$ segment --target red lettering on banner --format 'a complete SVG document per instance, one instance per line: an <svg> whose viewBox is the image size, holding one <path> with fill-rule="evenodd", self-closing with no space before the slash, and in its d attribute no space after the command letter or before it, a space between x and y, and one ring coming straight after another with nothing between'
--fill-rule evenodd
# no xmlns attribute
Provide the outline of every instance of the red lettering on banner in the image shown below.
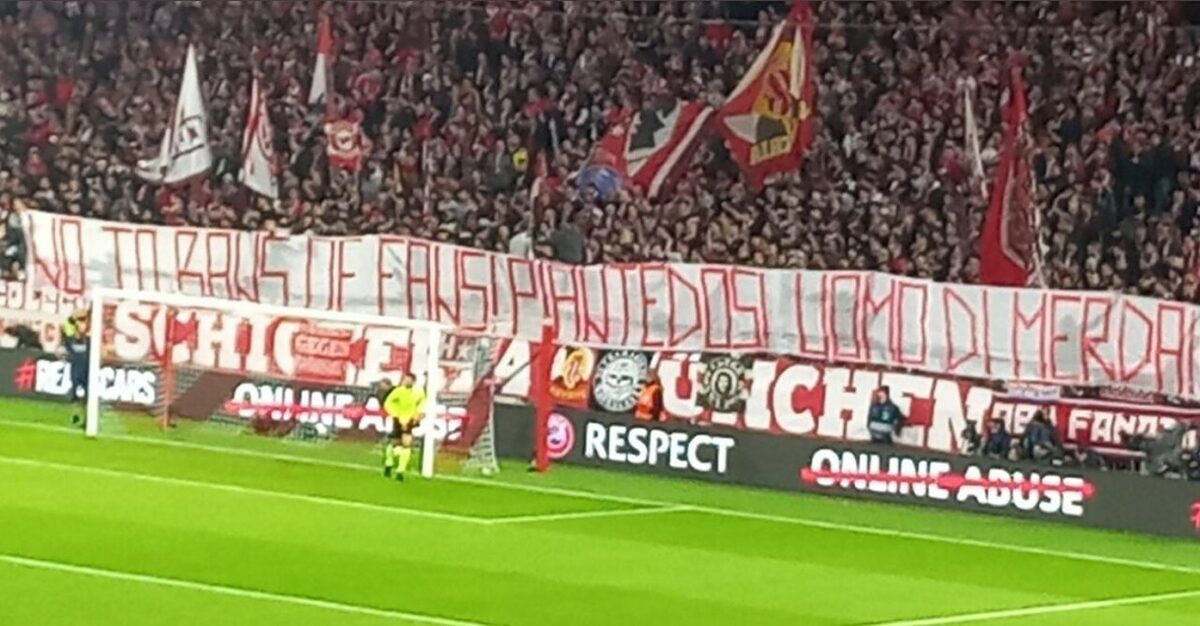
<svg viewBox="0 0 1200 626"><path fill-rule="evenodd" d="M879 275L872 275L862 295L861 337L866 351L866 362L875 361L886 362L895 358L896 350L896 335L895 328L897 317L895 313L895 281L890 277L882 277L888 284L887 295L879 300L874 299L874 284ZM868 337L870 329L881 313L886 315L887 327L885 333L886 342L885 353L876 356L871 349L871 342Z"/></svg>
<svg viewBox="0 0 1200 626"><path fill-rule="evenodd" d="M676 301L675 297L677 284L691 294L690 308L695 312L695 322L687 331L677 335L674 323L670 325L668 343L672 346L680 346L690 337L700 331L702 310L699 289L691 283L671 265L667 265L667 278L669 299L673 312L676 308Z"/></svg>
<svg viewBox="0 0 1200 626"><path fill-rule="evenodd" d="M1014 292L1013 299L1012 357L1013 361L1013 378L1022 379L1021 370L1022 361L1021 356L1021 329L1032 329L1036 327L1035 335L1037 342L1039 358L1036 378L1045 380L1046 376L1046 348L1044 339L1045 333L1046 299L1044 294L1039 297L1035 313L1029 317L1021 310L1021 299L1018 294Z"/></svg>
<svg viewBox="0 0 1200 626"><path fill-rule="evenodd" d="M341 239L338 240L336 253L337 259L337 265L332 287L332 291L335 295L331 298L334 302L334 310L344 310L344 296L346 289L346 284L347 280L357 277L357 272L347 271L345 263L346 258L345 249L347 243L357 243L361 241L358 237L351 240Z"/></svg>
<svg viewBox="0 0 1200 626"><path fill-rule="evenodd" d="M494 282L491 272L487 272L488 280L482 283L472 282L472 274L468 262L478 259L487 260L487 255L481 251L476 251L464 248L455 248L456 273L458 277L458 286L460 293L458 300L459 307L456 317L463 328L472 331L479 331L487 329L491 319L489 314L493 309L494 304L490 294ZM480 316L477 320L465 318L462 305L467 294L476 294L479 299L480 307ZM491 270L492 266L488 263L487 268Z"/></svg>
<svg viewBox="0 0 1200 626"><path fill-rule="evenodd" d="M1159 302L1155 327L1154 351L1157 388L1164 393L1175 395L1182 392L1181 384L1184 379L1185 354L1188 352L1187 347L1188 340L1185 328L1186 311L1183 305L1164 302ZM1165 368L1163 362L1165 358L1173 358L1175 362L1174 368L1176 375L1173 389L1167 389L1164 380ZM1174 327L1178 334L1178 342L1174 345L1167 345L1164 337L1167 327ZM1176 316L1176 320L1171 322L1166 321L1167 313Z"/></svg>
<svg viewBox="0 0 1200 626"><path fill-rule="evenodd" d="M859 306L862 299L862 283L860 275L856 273L832 275L827 283L831 299L832 306L828 312L828 324L833 356L834 360L848 360L857 361L862 360L862 347L858 340L859 336L857 327L862 317ZM845 300L839 299L842 283L848 283L851 296L850 328L844 333L839 323L843 316L837 312L845 309L838 305ZM849 337L850 351L843 351L843 337Z"/></svg>
<svg viewBox="0 0 1200 626"><path fill-rule="evenodd" d="M928 288L926 284L898 281L897 290L897 300L895 309L898 313L898 320L895 326L897 330L897 339L895 343L897 354L897 363L920 368L925 366L928 360L928 332L927 328L928 306ZM904 331L906 326L905 293L910 290L919 294L920 302L919 324L921 340L919 354L919 358L912 358L905 351L905 340Z"/></svg>
<svg viewBox="0 0 1200 626"><path fill-rule="evenodd" d="M389 281L396 277L394 273L385 269L388 259L400 261L401 257L392 246L406 246L403 238L387 236L379 236L376 273L377 277L377 315L388 315L386 303L395 300L388 297L393 292L389 287ZM413 317L406 311L399 316L407 318Z"/></svg>
<svg viewBox="0 0 1200 626"><path fill-rule="evenodd" d="M204 296L210 296L204 270L192 269L199 233L191 229L177 229L174 234L174 248L176 271L175 281L176 290L181 293L189 293L184 284L184 278L191 278L198 281L200 293ZM181 255L181 243L184 250Z"/></svg>
<svg viewBox="0 0 1200 626"><path fill-rule="evenodd" d="M1187 337L1187 365L1185 369L1185 379L1182 385L1182 393L1192 398L1196 395L1195 382L1195 369L1197 365L1196 352L1199 343L1195 341L1197 327L1200 322L1200 315L1198 315L1196 309L1192 308L1190 311L1190 320Z"/></svg>
<svg viewBox="0 0 1200 626"><path fill-rule="evenodd" d="M732 311L740 313L748 313L753 321L754 333L754 339L748 342L739 342L731 344L734 349L763 349L766 345L767 324L766 313L766 292L763 271L740 268L736 268L732 270L731 289L732 296L729 301ZM756 279L758 290L758 297L746 305L739 297L738 277L745 277ZM732 338L734 321L731 313L730 335Z"/></svg>
<svg viewBox="0 0 1200 626"><path fill-rule="evenodd" d="M70 296L84 296L87 285L86 266L83 251L83 239L82 224L78 219L58 218L51 224L51 250L53 254L52 260L49 264L41 254L33 228L33 221L29 221L30 229L27 239L35 266L55 287L59 291ZM73 244L76 255L74 259L68 257L68 242ZM78 271L78 285L72 280L73 268Z"/></svg>
<svg viewBox="0 0 1200 626"><path fill-rule="evenodd" d="M157 239L157 230L152 228L137 228L133 230L135 255L139 290L148 290L161 291ZM145 267L142 258L142 249L140 243L143 238L149 238L152 265L151 269L154 285L150 288L143 280L143 271Z"/></svg>
<svg viewBox="0 0 1200 626"><path fill-rule="evenodd" d="M507 257L507 273L512 289L513 328L515 332L520 332L520 314L522 302L526 300L534 300L543 305L539 298L538 277L533 262L517 257ZM517 280L517 269L522 267L529 288L522 291ZM538 329L540 333L540 323Z"/></svg>
<svg viewBox="0 0 1200 626"><path fill-rule="evenodd" d="M583 323L583 342L607 344L609 337L609 327L610 321L608 297L608 288L607 273L603 267L591 270L580 270L580 277ZM592 290L586 278L590 272L596 273L600 279L599 287L602 313L602 323L597 323L597 318L593 317L590 302Z"/></svg>
<svg viewBox="0 0 1200 626"><path fill-rule="evenodd" d="M278 279L282 284L283 306L290 306L290 283L287 271L273 270L267 267L267 263L270 256L269 252L272 242L286 242L287 238L267 232L261 234L259 241L259 251L258 266L256 273L262 279L256 280L256 290L261 296L261 291L258 291L260 280L270 278Z"/></svg>
<svg viewBox="0 0 1200 626"><path fill-rule="evenodd" d="M648 285L647 276L652 272L662 273L665 281L665 264L657 263L655 264L645 264L640 267L639 276L640 293L642 301L642 324L643 328L641 344L646 347L665 347L665 338L650 338L651 330L655 325L651 320L656 304L661 308L662 300L652 295L654 285ZM661 314L669 324L671 315L668 302L668 309Z"/></svg>
<svg viewBox="0 0 1200 626"><path fill-rule="evenodd" d="M579 291L571 266L552 263L547 266L549 278L549 296L551 316L560 335L564 332L563 318L561 305L566 304L565 310L573 315L573 325L569 336L573 344L581 336L580 329L580 320L578 315L579 305L577 296ZM570 287L569 291L559 288L560 283L559 276L565 276L566 282Z"/></svg>
<svg viewBox="0 0 1200 626"><path fill-rule="evenodd" d="M238 298L249 296L250 301L261 302L261 276L256 269L260 263L259 259L262 249L261 243L265 234L257 232L248 232L235 235L239 243L233 271L233 280L238 292ZM249 240L251 255L249 271L243 271L242 264L242 246L240 242L243 237ZM251 283L252 292L247 292L239 279L244 276L248 276Z"/></svg>
<svg viewBox="0 0 1200 626"><path fill-rule="evenodd" d="M208 233L205 239L206 267L207 279L206 283L207 293L229 299L236 298L232 276L231 259L233 253L232 234L222 231L214 231ZM214 252L214 242L224 241L224 266L216 266L213 261L218 257ZM225 294L218 294L213 283L219 279L223 279L225 283Z"/></svg>
<svg viewBox="0 0 1200 626"><path fill-rule="evenodd" d="M985 364L985 372L990 376L992 373L992 364L993 358L991 348L990 325L990 310L989 289L982 289L983 317L983 336Z"/></svg>
<svg viewBox="0 0 1200 626"><path fill-rule="evenodd" d="M1081 346L1082 350L1083 378L1085 382L1091 382L1092 363L1098 364L1108 378L1105 382L1115 382L1117 378L1115 366L1111 362L1107 362L1096 348L1099 343L1109 343L1109 333L1111 322L1112 303L1108 297L1089 296L1084 298L1083 307L1083 330ZM1103 311L1102 334L1091 334L1088 330L1091 326L1092 317L1090 312L1093 305L1100 305Z"/></svg>
<svg viewBox="0 0 1200 626"><path fill-rule="evenodd" d="M430 243L408 238L405 257L407 273L405 280L406 302L409 314L414 318L426 320L433 320L433 301L431 283ZM423 286L425 290L424 299L424 311L419 314L414 304L414 291L418 285ZM424 258L424 272L419 274L413 261L418 250L422 251Z"/></svg>
<svg viewBox="0 0 1200 626"><path fill-rule="evenodd" d="M308 239L309 244L306 248L305 296L306 308L316 309L313 303L315 293L324 291L326 295L326 301L322 306L322 310L330 310L334 300L333 286L335 282L336 264L336 240L332 238L315 236ZM326 284L324 289L313 289L313 278L319 275L318 258L316 244L326 245L328 250L326 259L323 263L326 276Z"/></svg>
<svg viewBox="0 0 1200 626"><path fill-rule="evenodd" d="M125 288L124 281L124 271L123 260L121 252L125 247L121 239L121 235L131 232L129 228L108 224L104 224L100 227L102 232L111 234L113 257L113 276L114 274L117 289L121 289ZM57 252L58 242L57 236L55 239L56 255L56 265L60 256ZM61 290L63 287L56 282L56 287Z"/></svg>
<svg viewBox="0 0 1200 626"><path fill-rule="evenodd" d="M490 320L494 322L500 318L500 307L501 292L499 282L499 277L503 275L501 266L503 257L499 255L489 255L490 260L489 265L490 274L494 291L493 297L491 303L491 316ZM512 334L516 334L517 330L514 325L512 330Z"/></svg>
<svg viewBox="0 0 1200 626"><path fill-rule="evenodd" d="M1139 374L1152 360L1150 341L1152 341L1153 327L1150 316L1135 306L1128 300L1123 300L1122 305L1122 312L1120 318L1120 326L1118 342L1118 363L1120 374L1120 381L1127 383ZM1126 328L1129 314L1137 316L1144 322L1146 331L1145 336L1140 343L1146 348L1142 358L1131 370L1127 365L1125 350L1127 345Z"/></svg>
<svg viewBox="0 0 1200 626"><path fill-rule="evenodd" d="M729 273L722 267L709 267L705 266L700 269L701 288L706 295L708 306L704 309L705 347L710 350L729 349L732 344L732 300ZM723 337L715 337L713 331L714 302L719 302L723 312L724 332ZM717 277L716 283L711 287L709 277Z"/></svg>
<svg viewBox="0 0 1200 626"><path fill-rule="evenodd" d="M306 265L304 274L305 288L305 308L312 308L312 298L313 290L312 285L313 269L314 247L315 237L308 237L306 240Z"/></svg>
<svg viewBox="0 0 1200 626"><path fill-rule="evenodd" d="M1049 348L1050 376L1052 380L1063 382L1078 382L1081 376L1080 372L1063 375L1059 368L1059 362L1057 345L1067 343L1071 340L1071 336L1061 331L1063 322L1069 322L1066 327L1072 334L1077 333L1082 334L1082 320L1067 320L1065 315L1060 315L1060 304L1071 304L1079 308L1082 300L1080 296L1053 293L1050 297L1050 327ZM1082 359L1082 350L1076 349L1069 355L1075 359L1079 359L1080 368L1084 366Z"/></svg>
<svg viewBox="0 0 1200 626"><path fill-rule="evenodd" d="M431 306L432 314L431 319L441 322L448 322L455 327L459 325L458 315L457 311L458 307L457 301L459 297L457 293L457 287L459 280L456 274L452 274L452 289L455 294L455 306L451 306L449 301L444 296L442 275L442 260L446 251L452 248L436 244L430 247L430 252L432 259L428 288L432 302ZM456 266L452 264L451 271L456 272Z"/></svg>
<svg viewBox="0 0 1200 626"><path fill-rule="evenodd" d="M947 284L942 291L943 299L944 328L946 343L945 370L949 373L953 373L959 367L971 359L979 356L977 331L976 326L976 315L967 302L956 290ZM952 330L955 324L951 311L951 301L956 302L969 319L971 342L970 351L957 358Z"/></svg>
<svg viewBox="0 0 1200 626"><path fill-rule="evenodd" d="M636 271L636 266L632 264L618 264L616 268L621 275L622 294L622 298L624 305L624 318L621 344L624 345L628 344L632 328L632 311L630 302L629 287L629 274Z"/></svg>
<svg viewBox="0 0 1200 626"><path fill-rule="evenodd" d="M794 286L797 304L796 308L798 336L797 355L808 359L825 360L828 350L829 335L824 329L824 317L826 309L826 276L822 274L815 275L820 277L820 284L818 305L815 309L819 316L817 321L821 341L819 349L810 349L804 321L807 315L807 310L804 286L806 276L812 278L813 274L802 272L796 272L794 280Z"/></svg>

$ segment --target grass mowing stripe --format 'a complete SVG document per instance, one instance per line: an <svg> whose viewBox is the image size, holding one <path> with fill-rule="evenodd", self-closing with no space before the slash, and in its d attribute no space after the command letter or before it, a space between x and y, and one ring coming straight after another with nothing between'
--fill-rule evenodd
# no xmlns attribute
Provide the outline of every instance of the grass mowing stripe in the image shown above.
<svg viewBox="0 0 1200 626"><path fill-rule="evenodd" d="M0 554L0 562L29 568L62 572L80 575L206 592L230 596L303 606L338 612L409 621L440 626L489 626L482 623L449 618L348 604L312 598L259 591L191 581L89 567L4 554Z"/></svg>
<svg viewBox="0 0 1200 626"><path fill-rule="evenodd" d="M0 463L21 466L64 471L79 474L88 474L163 484L213 490L244 495L251 495L282 499L321 505L343 507L369 511L473 524L488 524L488 519L425 510L375 504L352 500L338 499L302 494L253 488L244 486L176 478L84 466L70 465L24 458L0 456Z"/></svg>
<svg viewBox="0 0 1200 626"><path fill-rule="evenodd" d="M590 511L529 515L494 518L489 519L487 523L498 525L575 520L586 519L662 514L695 510L690 507L684 506Z"/></svg>
<svg viewBox="0 0 1200 626"><path fill-rule="evenodd" d="M1087 553L893 529L713 507L695 506L686 503L636 498L554 487L509 483L499 480L452 476L438 476L444 480L529 492L663 508L679 506L689 507L694 511L714 515L796 525L822 529L980 548L1151 570L1200 575L1200 568ZM138 443L194 449L212 452L364 471L375 471L364 465L252 450L235 449L163 439L134 436L115 435L102 438ZM61 432L78 433L77 429L34 423L0 420L0 424Z"/></svg>
<svg viewBox="0 0 1200 626"><path fill-rule="evenodd" d="M872 626L933 626L1026 617L1137 605L1200 597L1200 590L1191 590L1158 594L1040 606L964 614L920 619L878 623Z"/></svg>
<svg viewBox="0 0 1200 626"><path fill-rule="evenodd" d="M1004 543L892 529L807 519L795 517L739 511L729 509L695 506L694 511L716 515L798 525L829 530L932 542L1013 552L1153 570L1189 574L1200 574L1200 568L1062 550Z"/></svg>

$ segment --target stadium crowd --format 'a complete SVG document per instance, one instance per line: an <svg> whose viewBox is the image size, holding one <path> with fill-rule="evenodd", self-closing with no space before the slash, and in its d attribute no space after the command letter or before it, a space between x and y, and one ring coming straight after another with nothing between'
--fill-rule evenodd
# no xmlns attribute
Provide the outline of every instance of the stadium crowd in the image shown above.
<svg viewBox="0 0 1200 626"><path fill-rule="evenodd" d="M1179 3L989 2L821 2L817 3L818 135L802 169L752 193L717 138L702 144L674 190L653 201L630 191L608 200L575 189L570 180L619 110L664 92L720 104L746 70L786 6L755 14L756 6L709 2L315 2L293 1L204 3L197 1L0 3L0 211L27 207L116 220L341 234L391 232L522 254L535 242L539 254L574 261L709 261L785 267L876 269L939 280L969 282L978 279L977 243L1000 136L1001 75L1013 50L1027 60L1036 185L1048 286L1104 289L1200 302L1200 55ZM206 182L171 190L148 185L133 174L132 165L155 151L172 108L188 43L197 45L216 162ZM342 112L358 111L372 147L358 176L327 168L321 108L306 102L314 61L318 10L330 14L336 41L333 86ZM270 92L277 150L283 160L278 203L255 196L236 183L251 72L255 69ZM974 87L986 176L977 178L965 149L961 90ZM23 241L11 218L3 238L6 269L17 274ZM549 154L547 189L530 209L534 159ZM529 216L540 217L531 238Z"/></svg>

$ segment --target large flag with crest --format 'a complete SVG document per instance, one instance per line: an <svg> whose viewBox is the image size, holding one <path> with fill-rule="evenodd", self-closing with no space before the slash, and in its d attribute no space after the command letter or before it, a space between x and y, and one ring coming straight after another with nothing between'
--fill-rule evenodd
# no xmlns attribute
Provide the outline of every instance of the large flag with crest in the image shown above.
<svg viewBox="0 0 1200 626"><path fill-rule="evenodd" d="M718 129L726 141L732 156L742 168L750 184L757 188L771 176L799 169L815 132L815 63L812 40L815 21L811 7L806 0L796 1L786 20L775 28L769 41L727 100L719 113Z"/></svg>
<svg viewBox="0 0 1200 626"><path fill-rule="evenodd" d="M142 178L155 184L174 184L207 172L212 164L212 153L208 138L207 116L202 96L194 46L189 46L187 51L181 89L171 118L162 138L158 154L154 158L138 160L135 172Z"/></svg>

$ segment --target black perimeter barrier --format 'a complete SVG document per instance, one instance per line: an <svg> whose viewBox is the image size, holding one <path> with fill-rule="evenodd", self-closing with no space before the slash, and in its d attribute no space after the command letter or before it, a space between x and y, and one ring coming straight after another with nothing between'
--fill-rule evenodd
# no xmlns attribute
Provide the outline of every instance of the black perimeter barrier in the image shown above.
<svg viewBox="0 0 1200 626"><path fill-rule="evenodd" d="M550 417L548 440L551 458L560 463L883 502L925 506L1200 540L1200 484L1133 474L966 457L900 447L765 434L710 426L700 427L678 422L639 422L628 416L559 408ZM533 451L533 411L526 406L496 405L497 453L503 457L530 458Z"/></svg>

